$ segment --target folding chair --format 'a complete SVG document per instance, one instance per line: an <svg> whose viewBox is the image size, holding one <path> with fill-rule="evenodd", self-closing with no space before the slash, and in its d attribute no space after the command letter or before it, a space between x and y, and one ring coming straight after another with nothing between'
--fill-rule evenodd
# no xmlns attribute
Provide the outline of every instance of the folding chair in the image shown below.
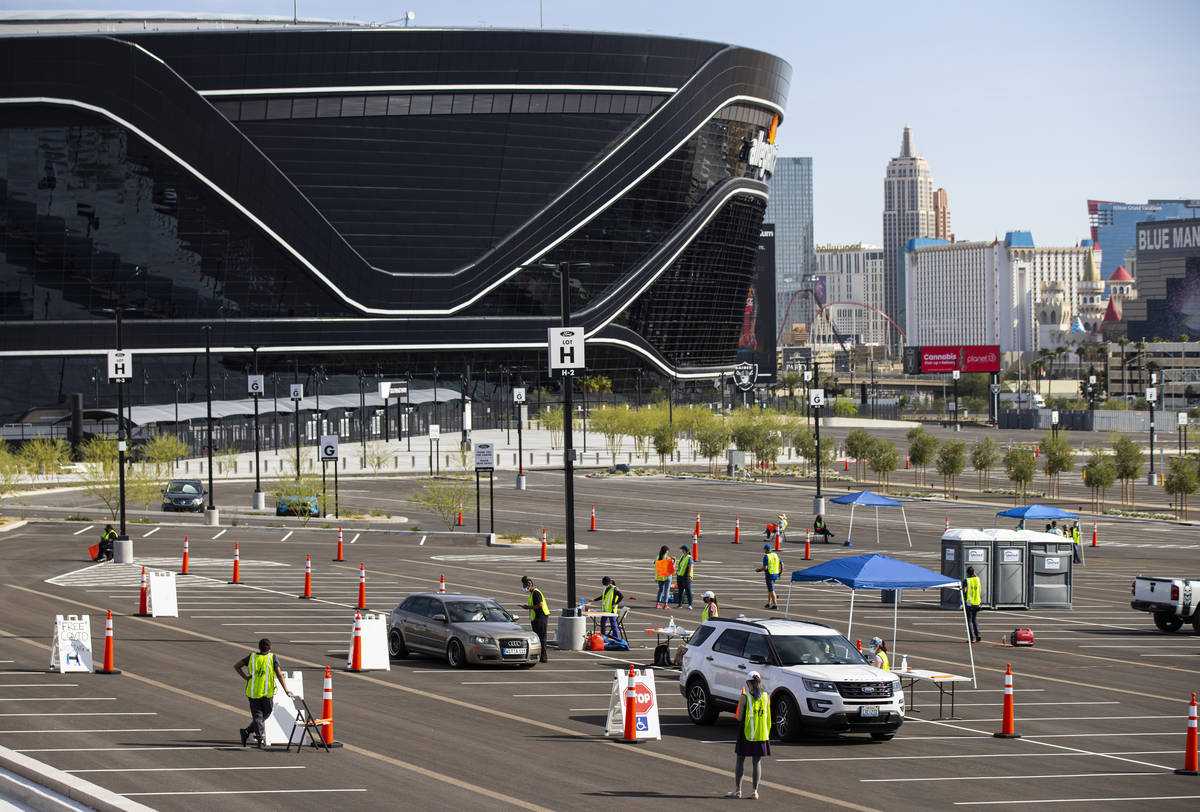
<svg viewBox="0 0 1200 812"><path fill-rule="evenodd" d="M630 610L629 607L621 606L617 608L617 616L614 620L622 639L628 641L629 637L625 629L625 625L624 621Z"/></svg>
<svg viewBox="0 0 1200 812"><path fill-rule="evenodd" d="M304 699L300 697L293 697L298 707L293 729L284 752L289 751L291 746L295 742L298 754L304 744L306 734L312 747L321 746L329 753L330 747L321 734L321 727L331 724L332 720L327 718L314 719ZM300 729L300 735L298 741L293 742L296 729Z"/></svg>

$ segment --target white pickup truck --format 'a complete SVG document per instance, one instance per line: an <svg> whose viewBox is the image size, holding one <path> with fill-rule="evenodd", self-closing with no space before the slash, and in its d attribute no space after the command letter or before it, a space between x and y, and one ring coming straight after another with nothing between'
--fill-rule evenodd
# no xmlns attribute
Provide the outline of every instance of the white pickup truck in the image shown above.
<svg viewBox="0 0 1200 812"><path fill-rule="evenodd" d="M1186 622L1190 622L1196 634L1200 634L1200 585L1200 579L1173 578L1137 575L1131 586L1131 605L1133 609L1152 613L1156 627L1164 632L1171 633L1176 631Z"/></svg>

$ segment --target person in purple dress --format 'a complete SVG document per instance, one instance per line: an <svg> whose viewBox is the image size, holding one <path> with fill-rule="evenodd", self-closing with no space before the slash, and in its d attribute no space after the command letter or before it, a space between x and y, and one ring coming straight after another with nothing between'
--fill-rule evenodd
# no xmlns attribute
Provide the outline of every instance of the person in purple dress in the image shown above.
<svg viewBox="0 0 1200 812"><path fill-rule="evenodd" d="M751 798L758 799L758 790L762 777L761 758L770 755L769 737L772 720L769 697L764 688L760 674L756 671L751 671L741 694L736 715L740 723L735 749L737 758L735 773L735 789L727 793L727 797L742 798L741 786L744 773L744 764L746 757L752 758L752 776L753 784Z"/></svg>

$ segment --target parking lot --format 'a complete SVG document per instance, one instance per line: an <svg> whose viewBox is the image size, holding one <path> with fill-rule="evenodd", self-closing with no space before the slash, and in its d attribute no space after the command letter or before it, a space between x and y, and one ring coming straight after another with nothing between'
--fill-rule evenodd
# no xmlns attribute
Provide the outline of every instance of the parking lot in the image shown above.
<svg viewBox="0 0 1200 812"><path fill-rule="evenodd" d="M385 614L408 593L436 590L443 574L449 590L493 596L524 620L521 574L537 579L557 616L566 596L564 551L557 546L541 564L535 548L488 547L465 538L451 544L422 532L358 531L346 535L345 562L335 563L336 527L275 528L130 525L138 565L91 565L85 552L103 525L39 522L0 535L4 610L0 624L0 728L6 746L157 809L189 809L211 800L227 808L364 809L401 804L432 808L587 809L614 801L636 809L723 804L732 783L734 724L727 714L709 728L688 722L674 669L656 670L663 739L630 746L602 737L614 668L650 664L654 640L643 631L669 619L694 628L700 610L655 611L652 560L661 545L689 544L697 510L702 514L701 554L694 587L717 591L724 615L764 615L760 565L762 525L783 510L793 515L791 538L782 553L785 573L838 556L881 551L937 570L939 540L947 515L954 527L991 527L997 507L906 502L914 547L909 550L900 517L880 513L880 542L870 512L855 514L855 547L813 544L813 561L803 562L803 526L812 490L657 478L578 480L579 595L594 598L603 575L614 577L630 601L631 652L551 652L551 662L531 669L451 669L443 662L415 656L391 662L391 671L345 672L361 562L367 567L367 605ZM1129 582L1137 572L1193 576L1200 532L1189 526L1106 519L1100 523L1100 544L1076 573L1072 611L985 611L979 616L985 642L974 647L979 684L959 687L954 719L941 719L927 687L893 742L850 736L773 745L760 802L767 807L905 809L1086 803L1111 808L1195 809L1200 779L1173 774L1183 763L1187 700L1199 688L1200 640L1190 633L1160 634L1147 615L1128 608ZM318 704L324 668L333 666L335 735L346 747L332 752L241 749L236 735L249 713L233 666L261 636L270 636L286 671L301 670L310 707ZM908 655L910 666L971 674L960 614L940 610L932 593L904 595L893 656ZM54 614L89 613L97 661L103 652L103 615L113 609L119 676L48 673ZM561 473L538 472L524 493L497 482L496 530L562 534ZM177 577L180 618L136 618L141 565L178 571L185 534L190 542L190 575ZM850 592L840 587L796 585L790 613L846 628ZM892 609L868 591L856 597L853 638L891 635ZM998 740L1005 664L1014 667L1017 739ZM405 503L406 486L391 482L388 498L427 531L437 524ZM1035 648L1002 647L1001 635L1019 625L1034 628ZM314 601L300 601L306 553L312 556ZM234 541L239 545L241 584L229 584ZM839 508L829 518L840 539L847 525ZM598 532L587 532L588 506L597 507ZM741 545L731 543L735 516L741 519Z"/></svg>

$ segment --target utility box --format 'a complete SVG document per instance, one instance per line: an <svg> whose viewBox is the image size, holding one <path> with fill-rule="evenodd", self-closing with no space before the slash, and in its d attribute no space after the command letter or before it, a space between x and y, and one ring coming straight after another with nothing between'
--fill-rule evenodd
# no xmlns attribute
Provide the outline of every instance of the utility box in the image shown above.
<svg viewBox="0 0 1200 812"><path fill-rule="evenodd" d="M740 470L745 468L747 461L747 455L745 451L731 449L727 451L727 476L733 476Z"/></svg>
<svg viewBox="0 0 1200 812"><path fill-rule="evenodd" d="M967 568L972 566L981 583L981 607L994 609L991 565L993 553L993 538L984 531L968 529L952 529L945 532L941 540L941 574L960 581L965 578ZM941 609L959 609L962 605L961 589L943 588L941 592Z"/></svg>
<svg viewBox="0 0 1200 812"><path fill-rule="evenodd" d="M1028 609L1072 609L1073 546L1071 541L1061 538L1057 541L1030 541L1028 545L1029 550L1028 575Z"/></svg>
<svg viewBox="0 0 1200 812"><path fill-rule="evenodd" d="M993 583L994 607L998 609L1017 608L1028 608L1027 571L1028 543L1025 539L999 537L999 536L1018 535L1012 531L1002 531L993 541Z"/></svg>

